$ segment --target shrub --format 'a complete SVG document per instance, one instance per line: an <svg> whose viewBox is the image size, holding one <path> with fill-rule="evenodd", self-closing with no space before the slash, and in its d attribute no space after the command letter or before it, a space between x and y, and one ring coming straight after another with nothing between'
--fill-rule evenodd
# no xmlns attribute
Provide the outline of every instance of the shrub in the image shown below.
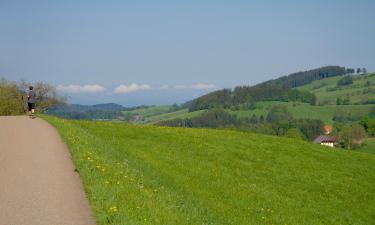
<svg viewBox="0 0 375 225"><path fill-rule="evenodd" d="M339 87L346 86L352 84L353 84L353 80L352 76L346 76L344 77L337 82L337 86Z"/></svg>

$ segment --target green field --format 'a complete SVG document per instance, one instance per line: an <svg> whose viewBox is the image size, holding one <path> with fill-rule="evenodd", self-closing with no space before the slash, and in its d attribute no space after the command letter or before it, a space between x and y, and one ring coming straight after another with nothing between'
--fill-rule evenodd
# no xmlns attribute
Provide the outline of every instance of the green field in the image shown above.
<svg viewBox="0 0 375 225"><path fill-rule="evenodd" d="M130 112L135 114L142 115L145 117L148 117L162 114L167 113L170 111L171 106L169 105L162 105L160 106L153 106L146 108L137 109L129 111L123 111L126 112Z"/></svg>
<svg viewBox="0 0 375 225"><path fill-rule="evenodd" d="M173 112L161 114L152 116L146 118L146 123L153 124L162 121L166 120L179 119L186 119L198 116L204 112L206 110L202 110L191 112L189 112L188 109L184 109Z"/></svg>
<svg viewBox="0 0 375 225"><path fill-rule="evenodd" d="M371 154L332 149L297 140L225 130L192 129L131 125L107 122L70 121L43 116L57 128L70 149L99 225L110 224L166 224L220 224L224 225L253 224L331 224L374 224L375 218L375 156Z"/></svg>
<svg viewBox="0 0 375 225"><path fill-rule="evenodd" d="M337 110L350 111L354 115L364 116L368 114L374 106L372 105L335 105L315 106L305 103L291 102L267 101L265 102L258 102L256 105L256 109L250 110L228 111L231 113L238 116L240 118L250 117L253 115L266 117L267 114L270 108L275 105L285 105L294 118L304 118L319 119L328 124L333 124L333 116Z"/></svg>
<svg viewBox="0 0 375 225"><path fill-rule="evenodd" d="M335 104L338 97L343 98L350 98L350 104L356 104L364 101L371 100L375 100L375 74L368 74L366 75L357 75L353 76L353 84L340 88L334 91L329 91L330 88L335 88L338 81L343 77L335 77L318 80L303 86L297 88L303 90L309 91L316 94L319 104ZM368 90L371 92L366 92Z"/></svg>
<svg viewBox="0 0 375 225"><path fill-rule="evenodd" d="M369 100L375 100L375 74L369 74L365 75L357 75L353 76L353 84L343 87L333 91L328 90L337 86L337 83L343 76L333 77L315 81L309 84L297 88L315 93L317 97L319 105L315 106L306 103L294 102L267 101L257 102L255 110L227 110L228 112L241 118L252 117L253 115L265 117L270 109L273 105L285 105L292 114L294 118L304 118L319 119L328 124L333 124L333 116L337 110L341 110L349 112L353 115L360 117L369 113L373 105L369 104L358 104L359 102ZM130 111L145 116L145 120L141 123L152 124L165 120L180 119L190 118L201 115L204 110L189 113L187 109L182 109L174 112L170 112L170 106L158 106L145 109ZM351 103L347 105L336 105L337 97L342 99L349 98Z"/></svg>
<svg viewBox="0 0 375 225"><path fill-rule="evenodd" d="M357 149L358 151L363 152L375 154L375 138L370 138L358 149Z"/></svg>
<svg viewBox="0 0 375 225"><path fill-rule="evenodd" d="M138 124L154 124L160 122L160 121L176 119L186 119L194 117L199 115L203 113L205 110L196 111L192 112L189 112L187 108L182 109L175 111L173 111L173 109L172 105L164 105L160 106L154 106L146 108L139 109L128 111L124 111L124 113L130 113L134 115L143 115L145 120L141 121L137 121Z"/></svg>

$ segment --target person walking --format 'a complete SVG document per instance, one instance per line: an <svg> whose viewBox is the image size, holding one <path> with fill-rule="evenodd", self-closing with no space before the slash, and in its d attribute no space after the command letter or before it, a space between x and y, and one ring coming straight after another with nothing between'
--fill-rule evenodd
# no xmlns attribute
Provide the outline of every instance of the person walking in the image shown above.
<svg viewBox="0 0 375 225"><path fill-rule="evenodd" d="M35 110L36 98L36 94L34 90L33 91L33 86L30 86L29 89L28 96L27 94L27 99L28 107L29 117L33 119L35 118Z"/></svg>

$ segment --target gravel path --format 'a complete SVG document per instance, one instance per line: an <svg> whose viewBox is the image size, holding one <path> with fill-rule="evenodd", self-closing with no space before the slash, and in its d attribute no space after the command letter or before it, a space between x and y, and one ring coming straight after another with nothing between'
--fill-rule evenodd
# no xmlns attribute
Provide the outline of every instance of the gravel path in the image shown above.
<svg viewBox="0 0 375 225"><path fill-rule="evenodd" d="M19 116L15 117L0 117L0 225L94 225L95 221L90 208L89 203L85 195L79 175L74 170L74 166L70 157L69 151L57 132L50 124L41 119L30 119L24 116Z"/></svg>

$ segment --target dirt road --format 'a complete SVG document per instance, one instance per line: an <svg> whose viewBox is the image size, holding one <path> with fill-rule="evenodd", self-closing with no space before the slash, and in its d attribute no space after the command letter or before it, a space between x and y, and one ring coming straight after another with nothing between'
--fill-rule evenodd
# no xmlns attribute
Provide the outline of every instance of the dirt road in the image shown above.
<svg viewBox="0 0 375 225"><path fill-rule="evenodd" d="M94 225L95 221L92 215L88 200L86 198L79 175L74 171L74 167L67 148L54 128L42 119L31 119L23 117L0 117L0 225Z"/></svg>

